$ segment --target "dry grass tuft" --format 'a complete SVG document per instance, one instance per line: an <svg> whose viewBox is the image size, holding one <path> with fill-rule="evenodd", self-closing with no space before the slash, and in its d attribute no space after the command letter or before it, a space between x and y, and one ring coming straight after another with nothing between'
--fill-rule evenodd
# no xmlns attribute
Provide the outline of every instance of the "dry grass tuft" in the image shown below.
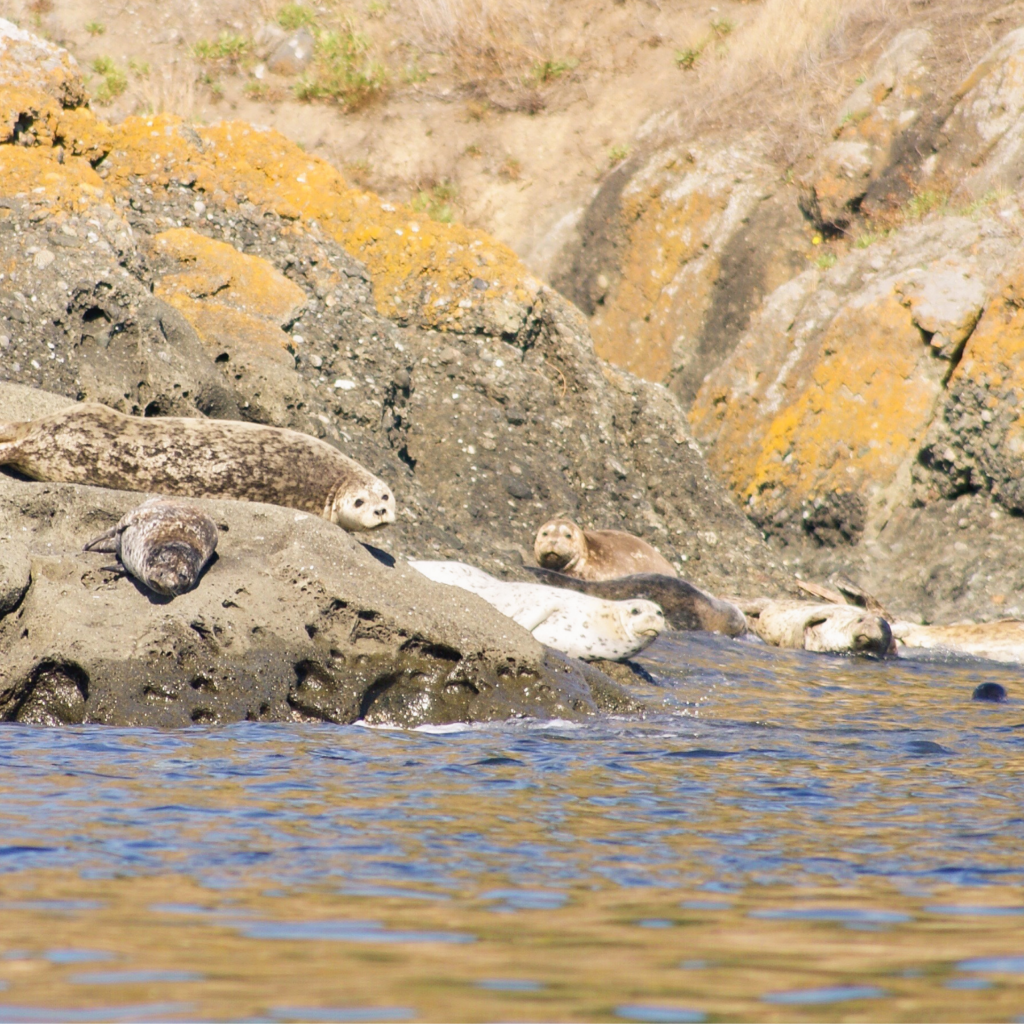
<svg viewBox="0 0 1024 1024"><path fill-rule="evenodd" d="M500 79L511 85L524 85L537 65L550 58L547 45L550 22L550 0L408 0L399 0L394 6L412 23L419 27L424 49L444 55L450 63L454 74L465 82L476 82Z"/></svg>
<svg viewBox="0 0 1024 1024"><path fill-rule="evenodd" d="M198 68L191 60L178 63L165 65L142 78L133 86L136 97L136 109L140 112L150 113L171 112L179 115L189 123L194 119L196 107L196 87L198 76Z"/></svg>

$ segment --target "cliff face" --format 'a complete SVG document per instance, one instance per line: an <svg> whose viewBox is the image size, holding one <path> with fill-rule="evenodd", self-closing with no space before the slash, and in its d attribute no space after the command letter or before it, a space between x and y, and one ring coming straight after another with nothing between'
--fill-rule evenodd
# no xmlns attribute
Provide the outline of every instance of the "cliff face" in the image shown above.
<svg viewBox="0 0 1024 1024"><path fill-rule="evenodd" d="M1023 615L1024 566L1015 555L1024 539L1021 462L1021 330L1018 308L1024 225L1018 190L1024 173L1024 29L1015 27L1010 6L987 29L996 39L959 81L950 81L948 46L925 16L909 27L892 26L855 86L838 105L827 133L787 167L779 164L764 133L656 143L599 196L609 216L601 233L588 226L564 258L558 285L591 313L598 352L650 379L666 382L689 407L689 420L713 467L756 523L772 535L787 564L816 576L838 568L854 573L900 611L935 619Z"/></svg>
<svg viewBox="0 0 1024 1024"><path fill-rule="evenodd" d="M513 572L531 548L536 527L557 511L645 535L699 584L713 590L755 594L787 585L763 539L708 470L677 402L664 389L602 364L594 355L585 320L569 303L529 275L511 251L475 230L443 225L349 187L337 171L276 134L236 122L196 128L173 117L132 118L111 127L84 106L77 70L67 55L0 22L0 68L17 65L18 83L0 89L4 144L0 144L0 377L74 400L96 400L130 414L239 418L306 431L337 445L392 485L400 508L398 524L370 537L382 556L459 558L498 572ZM196 619L220 624L200 631L209 673L238 654L251 678L250 652L277 650L271 697L250 708L223 676L216 721L248 714L266 702L271 718L304 711L294 689L320 657L309 644L335 630L331 647L358 661L363 618L381 622L372 671L322 716L345 720L395 687L411 689L388 714L404 723L525 713L591 713L598 705L588 696L576 707L562 684L587 688L577 668L551 667L530 637L494 633L495 621L459 639L447 633L462 603L449 598L449 625L407 617L409 575L386 570L342 534L336 569L322 566L310 587L325 599L280 626L290 639L223 647L223 638L249 628L231 617L264 614L209 608ZM214 569L196 593L157 610L140 603L140 635L121 646L117 672L96 651L116 646L94 615L95 580L73 552L135 499L8 480L0 499L11 535L24 520L32 586L5 619L7 716L16 715L52 665L61 666L55 694L87 676L82 714L103 720L177 722L198 699L188 688L194 652L186 604L213 600ZM254 581L263 609L309 601L293 570L310 544L318 567L333 527L272 515L278 552L297 547L266 579L260 524L223 502L221 514L244 555L230 582ZM115 678L146 678L147 672L178 695L158 713L137 694L129 712L101 715L89 702ZM45 651L19 640L28 615L35 636L50 636L43 612L57 600L44 580L59 581L61 618L78 623L76 660L67 661L56 631ZM515 693L472 706L452 694L503 692L502 660L511 657L517 675L536 680L546 695L524 705ZM144 598L126 579L117 583L111 622L122 622ZM360 614L353 621L324 625L332 596ZM32 558L57 547L69 555L50 569ZM345 572L367 581L356 597L342 592ZM345 672L327 666L328 691Z"/></svg>

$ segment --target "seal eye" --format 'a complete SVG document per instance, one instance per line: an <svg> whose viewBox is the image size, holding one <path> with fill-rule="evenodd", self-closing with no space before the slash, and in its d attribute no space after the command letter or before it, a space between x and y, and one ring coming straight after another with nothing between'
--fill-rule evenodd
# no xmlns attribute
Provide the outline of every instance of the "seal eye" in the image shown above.
<svg viewBox="0 0 1024 1024"><path fill-rule="evenodd" d="M385 493L380 500L385 501L385 502L389 500L389 495Z"/></svg>
<svg viewBox="0 0 1024 1024"><path fill-rule="evenodd" d="M364 500L360 498L361 499L356 499L354 503L354 507L359 508L365 504Z"/></svg>

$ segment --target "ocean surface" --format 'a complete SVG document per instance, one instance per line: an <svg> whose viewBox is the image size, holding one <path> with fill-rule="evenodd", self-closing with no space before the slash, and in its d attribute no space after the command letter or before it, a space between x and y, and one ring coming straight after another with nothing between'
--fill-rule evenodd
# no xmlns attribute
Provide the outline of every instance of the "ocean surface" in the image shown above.
<svg viewBox="0 0 1024 1024"><path fill-rule="evenodd" d="M174 731L0 727L0 1021L522 1021L1024 1020L1024 682L1021 669L977 661L861 661L780 651L718 637L674 634L660 640L639 659L649 678L636 683L653 710L644 718L401 731L358 727L241 725ZM982 682L1002 683L1010 695L1005 703L974 702L971 692Z"/></svg>

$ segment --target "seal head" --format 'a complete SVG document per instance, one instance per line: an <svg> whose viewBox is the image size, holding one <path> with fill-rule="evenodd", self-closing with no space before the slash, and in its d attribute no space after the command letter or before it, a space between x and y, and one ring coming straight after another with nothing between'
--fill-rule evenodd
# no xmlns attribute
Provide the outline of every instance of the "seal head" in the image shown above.
<svg viewBox="0 0 1024 1024"><path fill-rule="evenodd" d="M217 546L217 527L207 515L194 506L163 498L155 498L147 501L124 516L117 525L89 542L84 550L114 552L127 572L156 593L171 597L185 593L194 587Z"/></svg>
<svg viewBox="0 0 1024 1024"><path fill-rule="evenodd" d="M553 518L541 526L535 539L534 554L539 565L546 569L563 572L573 569L586 558L588 547L583 530L570 520L562 518Z"/></svg>
<svg viewBox="0 0 1024 1024"><path fill-rule="evenodd" d="M378 479L373 478L373 482L361 486L349 481L340 482L329 496L323 517L350 532L365 532L383 525L394 523L396 516L394 495L389 487Z"/></svg>
<svg viewBox="0 0 1024 1024"><path fill-rule="evenodd" d="M642 599L615 602L619 610L619 617L624 633L639 644L645 646L651 642L666 629L665 618L661 608L654 602Z"/></svg>

